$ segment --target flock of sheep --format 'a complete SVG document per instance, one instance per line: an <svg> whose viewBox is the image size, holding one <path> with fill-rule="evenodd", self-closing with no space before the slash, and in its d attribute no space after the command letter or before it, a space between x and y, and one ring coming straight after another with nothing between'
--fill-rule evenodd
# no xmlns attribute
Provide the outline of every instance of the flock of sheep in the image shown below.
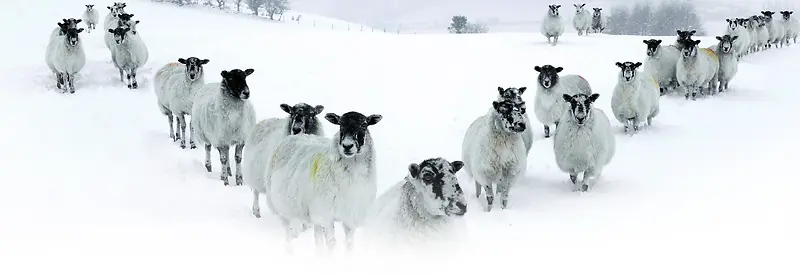
<svg viewBox="0 0 800 275"><path fill-rule="evenodd" d="M154 88L159 109L168 119L170 137L185 149L187 139L191 150L199 144L204 147L206 170L212 172L211 151L215 147L220 157L220 178L226 186L232 173L229 163L230 148L234 146L235 185L247 184L253 191L252 215L261 218L259 199L264 194L269 211L279 218L286 231L287 244L313 226L317 247L335 247L334 222L343 223L347 248L352 250L356 228L363 226L372 215L382 215L402 233L424 232L448 225L452 217L465 215L468 204L455 174L463 168L475 182L476 198L485 193L486 211L491 211L497 193L501 208L507 208L509 191L525 173L527 157L533 142L532 126L522 97L528 87L497 87L498 94L487 114L475 119L467 130L462 146L462 162L433 158L408 165L408 176L378 198L374 142L369 129L381 121L381 114L365 115L355 111L342 114L326 113L323 118L339 128L330 138L325 135L319 117L325 107L303 103L278 105L288 116L256 121L256 112L250 101L247 79L255 69L222 70L220 82L205 83L204 67L210 60L189 56L163 66L154 75ZM727 35L717 36L718 44L702 49L692 37L695 31L679 31L675 45L661 45L661 40L643 40L647 47L646 62L616 62L619 68L618 81L611 98L611 110L628 134L633 134L659 114L659 96L679 87L694 99L697 93L724 91L737 71L739 58L750 53L795 42L800 26L786 10L781 20L772 20L773 12L765 11L762 16L730 20ZM553 147L558 168L569 175L574 191L586 192L614 156L616 144L610 121L603 111L593 106L600 94L593 93L589 82L579 75L561 75L562 67L544 65L533 67L538 74L534 108L536 119L543 125L545 138L553 137ZM137 89L136 71L147 59L147 50L135 28L138 21L131 21L132 14L125 13L126 3L114 3L105 19L106 44L123 81L132 89ZM47 64L56 75L58 88L74 93L73 78L86 62L76 24L83 22L92 30L99 18L92 5L87 5L83 19L64 19L53 32L47 50ZM587 34L589 28L601 33L604 27L601 9L595 8L592 18L583 10L584 5L574 5L583 18L576 18L575 25L580 34ZM558 13L559 5L551 5L547 17L558 19L558 24L545 21L542 32L556 43L563 30ZM191 115L188 139L186 115Z"/></svg>
<svg viewBox="0 0 800 275"><path fill-rule="evenodd" d="M602 8L594 8L592 13L584 9L586 3L581 4L573 4L576 10L573 20L573 25L579 36L588 35L590 30L595 33L602 33L606 26L608 21L606 17L602 13ZM549 5L548 10L542 21L540 29L541 33L548 39L548 43L554 46L557 45L559 37L564 33L564 23L559 11L560 5Z"/></svg>

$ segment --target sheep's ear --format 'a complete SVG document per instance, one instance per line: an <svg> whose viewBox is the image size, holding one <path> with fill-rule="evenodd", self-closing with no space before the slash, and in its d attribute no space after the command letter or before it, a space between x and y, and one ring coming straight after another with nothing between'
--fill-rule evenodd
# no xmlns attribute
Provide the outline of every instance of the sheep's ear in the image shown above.
<svg viewBox="0 0 800 275"><path fill-rule="evenodd" d="M493 108L496 112L498 110L499 106L500 103L497 101L493 101Z"/></svg>
<svg viewBox="0 0 800 275"><path fill-rule="evenodd" d="M228 71L224 70L221 72L221 76L225 78L227 77L228 73Z"/></svg>
<svg viewBox="0 0 800 275"><path fill-rule="evenodd" d="M314 108L315 113L318 114L322 113L323 109L324 111L324 106L322 105L316 105Z"/></svg>
<svg viewBox="0 0 800 275"><path fill-rule="evenodd" d="M251 69L246 69L244 72L246 77L247 76L248 76L252 74L253 72L254 74L254 69L250 68Z"/></svg>
<svg viewBox="0 0 800 275"><path fill-rule="evenodd" d="M129 14L129 17L134 17L134 14Z"/></svg>
<svg viewBox="0 0 800 275"><path fill-rule="evenodd" d="M597 8L598 11L602 11L602 8Z"/></svg>
<svg viewBox="0 0 800 275"><path fill-rule="evenodd" d="M80 19L78 19L74 22L79 23L83 21L84 20Z"/></svg>
<svg viewBox="0 0 800 275"><path fill-rule="evenodd" d="M647 40L643 40L641 41L645 44L648 44L649 46L649 41Z"/></svg>
<svg viewBox="0 0 800 275"><path fill-rule="evenodd" d="M582 3L584 4L580 5L580 7L584 7L586 4L587 3Z"/></svg>
<svg viewBox="0 0 800 275"><path fill-rule="evenodd" d="M501 87L498 86L497 88L499 93L500 94L502 95L504 93L505 89Z"/></svg>
<svg viewBox="0 0 800 275"><path fill-rule="evenodd" d="M656 40L656 44L659 44L663 42L663 41L659 39L660 40Z"/></svg>
<svg viewBox="0 0 800 275"><path fill-rule="evenodd" d="M555 72L558 73L562 72L564 68L562 67L557 67L556 69L555 67Z"/></svg>
<svg viewBox="0 0 800 275"><path fill-rule="evenodd" d="M695 45L699 45L701 42L701 40L695 40L694 43Z"/></svg>
<svg viewBox="0 0 800 275"><path fill-rule="evenodd" d="M200 64L203 65L207 64L211 61L208 59L204 59L200 61Z"/></svg>
<svg viewBox="0 0 800 275"><path fill-rule="evenodd" d="M676 32L679 36L681 34L681 30L676 30Z"/></svg>
<svg viewBox="0 0 800 275"><path fill-rule="evenodd" d="M109 34L110 33L114 33L114 29L108 29Z"/></svg>
<svg viewBox="0 0 800 275"><path fill-rule="evenodd" d="M539 66L535 66L534 69L536 72L541 72L541 67Z"/></svg>
<svg viewBox="0 0 800 275"><path fill-rule="evenodd" d="M637 68L641 66L643 64L640 62L636 62L634 65L635 68Z"/></svg>
<svg viewBox="0 0 800 275"><path fill-rule="evenodd" d="M376 124L380 121L382 120L382 115L376 114L374 114L367 117L367 122L369 126L375 125Z"/></svg>
<svg viewBox="0 0 800 275"><path fill-rule="evenodd" d="M78 31L76 32L80 33L85 30L83 29L85 28L80 28L76 30Z"/></svg>
<svg viewBox="0 0 800 275"><path fill-rule="evenodd" d="M108 6L106 7L110 10L112 10L112 7Z"/></svg>
<svg viewBox="0 0 800 275"><path fill-rule="evenodd" d="M598 99L600 95L596 93L593 94L588 97L588 100L593 103Z"/></svg>
<svg viewBox="0 0 800 275"><path fill-rule="evenodd" d="M450 163L453 168L453 173L455 173L459 171L464 166L464 162L460 161L454 161Z"/></svg>
<svg viewBox="0 0 800 275"><path fill-rule="evenodd" d="M139 24L140 22L141 21L137 20L136 19L135 24Z"/></svg>
<svg viewBox="0 0 800 275"><path fill-rule="evenodd" d="M578 8L579 6L577 4L573 4L575 8Z"/></svg>
<svg viewBox="0 0 800 275"><path fill-rule="evenodd" d="M289 105L284 103L285 104L280 104L280 108L285 112L289 114L292 114L292 109Z"/></svg>
<svg viewBox="0 0 800 275"><path fill-rule="evenodd" d="M182 64L186 64L186 59L182 58L180 58L179 57L178 62Z"/></svg>
<svg viewBox="0 0 800 275"><path fill-rule="evenodd" d="M722 41L722 37L718 36L715 37L715 38L720 41Z"/></svg>
<svg viewBox="0 0 800 275"><path fill-rule="evenodd" d="M620 62L616 62L615 65L620 68L623 68L623 64Z"/></svg>
<svg viewBox="0 0 800 275"><path fill-rule="evenodd" d="M560 8L562 6L560 5L556 5L556 8Z"/></svg>
<svg viewBox="0 0 800 275"><path fill-rule="evenodd" d="M527 89L527 87L520 87L519 89L518 87L519 94L522 95Z"/></svg>
<svg viewBox="0 0 800 275"><path fill-rule="evenodd" d="M419 176L421 169L419 165L415 163L413 163L408 166L409 173L412 177L416 179Z"/></svg>
<svg viewBox="0 0 800 275"><path fill-rule="evenodd" d="M571 103L573 99L571 98L573 97L568 94L562 94L562 97L566 102Z"/></svg>
<svg viewBox="0 0 800 275"><path fill-rule="evenodd" d="M731 39L731 41L733 41L739 38L739 36L733 36Z"/></svg>
<svg viewBox="0 0 800 275"><path fill-rule="evenodd" d="M131 34L136 35L137 33L137 31L131 31Z"/></svg>
<svg viewBox="0 0 800 275"><path fill-rule="evenodd" d="M691 30L690 33L690 35L692 35L696 34L696 30Z"/></svg>
<svg viewBox="0 0 800 275"><path fill-rule="evenodd" d="M340 116L334 113L328 113L325 115L325 119L331 123L335 125L339 125L339 122Z"/></svg>

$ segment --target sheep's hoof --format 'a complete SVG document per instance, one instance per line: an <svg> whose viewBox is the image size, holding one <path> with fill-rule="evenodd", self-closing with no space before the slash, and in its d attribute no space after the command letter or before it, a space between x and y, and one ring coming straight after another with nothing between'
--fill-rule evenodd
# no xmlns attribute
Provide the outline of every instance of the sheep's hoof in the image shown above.
<svg viewBox="0 0 800 275"><path fill-rule="evenodd" d="M181 143L180 146L181 149L185 149L186 147L185 143Z"/></svg>
<svg viewBox="0 0 800 275"><path fill-rule="evenodd" d="M134 83L131 85L132 89L138 89L138 83Z"/></svg>
<svg viewBox="0 0 800 275"><path fill-rule="evenodd" d="M131 89L132 87L133 86L129 84L128 83L127 88Z"/></svg>
<svg viewBox="0 0 800 275"><path fill-rule="evenodd" d="M226 177L224 178L222 178L222 179L224 186L228 186L230 185L229 182L228 178Z"/></svg>
<svg viewBox="0 0 800 275"><path fill-rule="evenodd" d="M582 184L581 189L582 192L586 192L588 189L588 185L586 184Z"/></svg>
<svg viewBox="0 0 800 275"><path fill-rule="evenodd" d="M207 172L212 172L212 168L210 164L205 164L205 168L207 169Z"/></svg>
<svg viewBox="0 0 800 275"><path fill-rule="evenodd" d="M226 168L227 176L232 176L231 168L229 167Z"/></svg>
<svg viewBox="0 0 800 275"><path fill-rule="evenodd" d="M194 143L190 143L190 149L196 149L197 148L195 144Z"/></svg>
<svg viewBox="0 0 800 275"><path fill-rule="evenodd" d="M238 186L244 185L243 184L243 176L241 175L236 175L235 179L237 187Z"/></svg>
<svg viewBox="0 0 800 275"><path fill-rule="evenodd" d="M255 217L257 218L261 218L260 211L259 209L253 209L253 212L252 212Z"/></svg>

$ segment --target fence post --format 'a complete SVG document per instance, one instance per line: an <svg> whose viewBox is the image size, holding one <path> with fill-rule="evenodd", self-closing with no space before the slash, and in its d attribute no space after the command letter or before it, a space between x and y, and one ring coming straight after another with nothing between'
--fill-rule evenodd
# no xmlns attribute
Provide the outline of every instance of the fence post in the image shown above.
<svg viewBox="0 0 800 275"><path fill-rule="evenodd" d="M313 26L316 26L316 22L317 21L313 20Z"/></svg>
<svg viewBox="0 0 800 275"><path fill-rule="evenodd" d="M333 31L334 27L334 24L331 24L331 28Z"/></svg>

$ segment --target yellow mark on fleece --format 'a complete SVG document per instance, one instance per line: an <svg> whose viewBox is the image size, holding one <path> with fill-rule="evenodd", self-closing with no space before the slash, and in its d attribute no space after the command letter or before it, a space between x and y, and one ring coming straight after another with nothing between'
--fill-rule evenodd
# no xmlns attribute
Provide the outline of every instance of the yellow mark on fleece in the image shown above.
<svg viewBox="0 0 800 275"><path fill-rule="evenodd" d="M313 183L316 180L319 167L319 163L325 155L322 153L318 153L316 154L315 154L312 162L311 173L311 179Z"/></svg>
<svg viewBox="0 0 800 275"><path fill-rule="evenodd" d="M654 86L658 89L660 89L660 87L658 83L655 78L651 76L650 79Z"/></svg>
<svg viewBox="0 0 800 275"><path fill-rule="evenodd" d="M714 58L715 60L719 58L718 57L717 55L712 49L708 48L703 48L704 51L706 51L706 53Z"/></svg>
<svg viewBox="0 0 800 275"><path fill-rule="evenodd" d="M177 67L181 66L181 64L177 62L171 62L173 63L169 63L165 66L170 67ZM160 70L156 73L155 77L157 78L165 71Z"/></svg>

